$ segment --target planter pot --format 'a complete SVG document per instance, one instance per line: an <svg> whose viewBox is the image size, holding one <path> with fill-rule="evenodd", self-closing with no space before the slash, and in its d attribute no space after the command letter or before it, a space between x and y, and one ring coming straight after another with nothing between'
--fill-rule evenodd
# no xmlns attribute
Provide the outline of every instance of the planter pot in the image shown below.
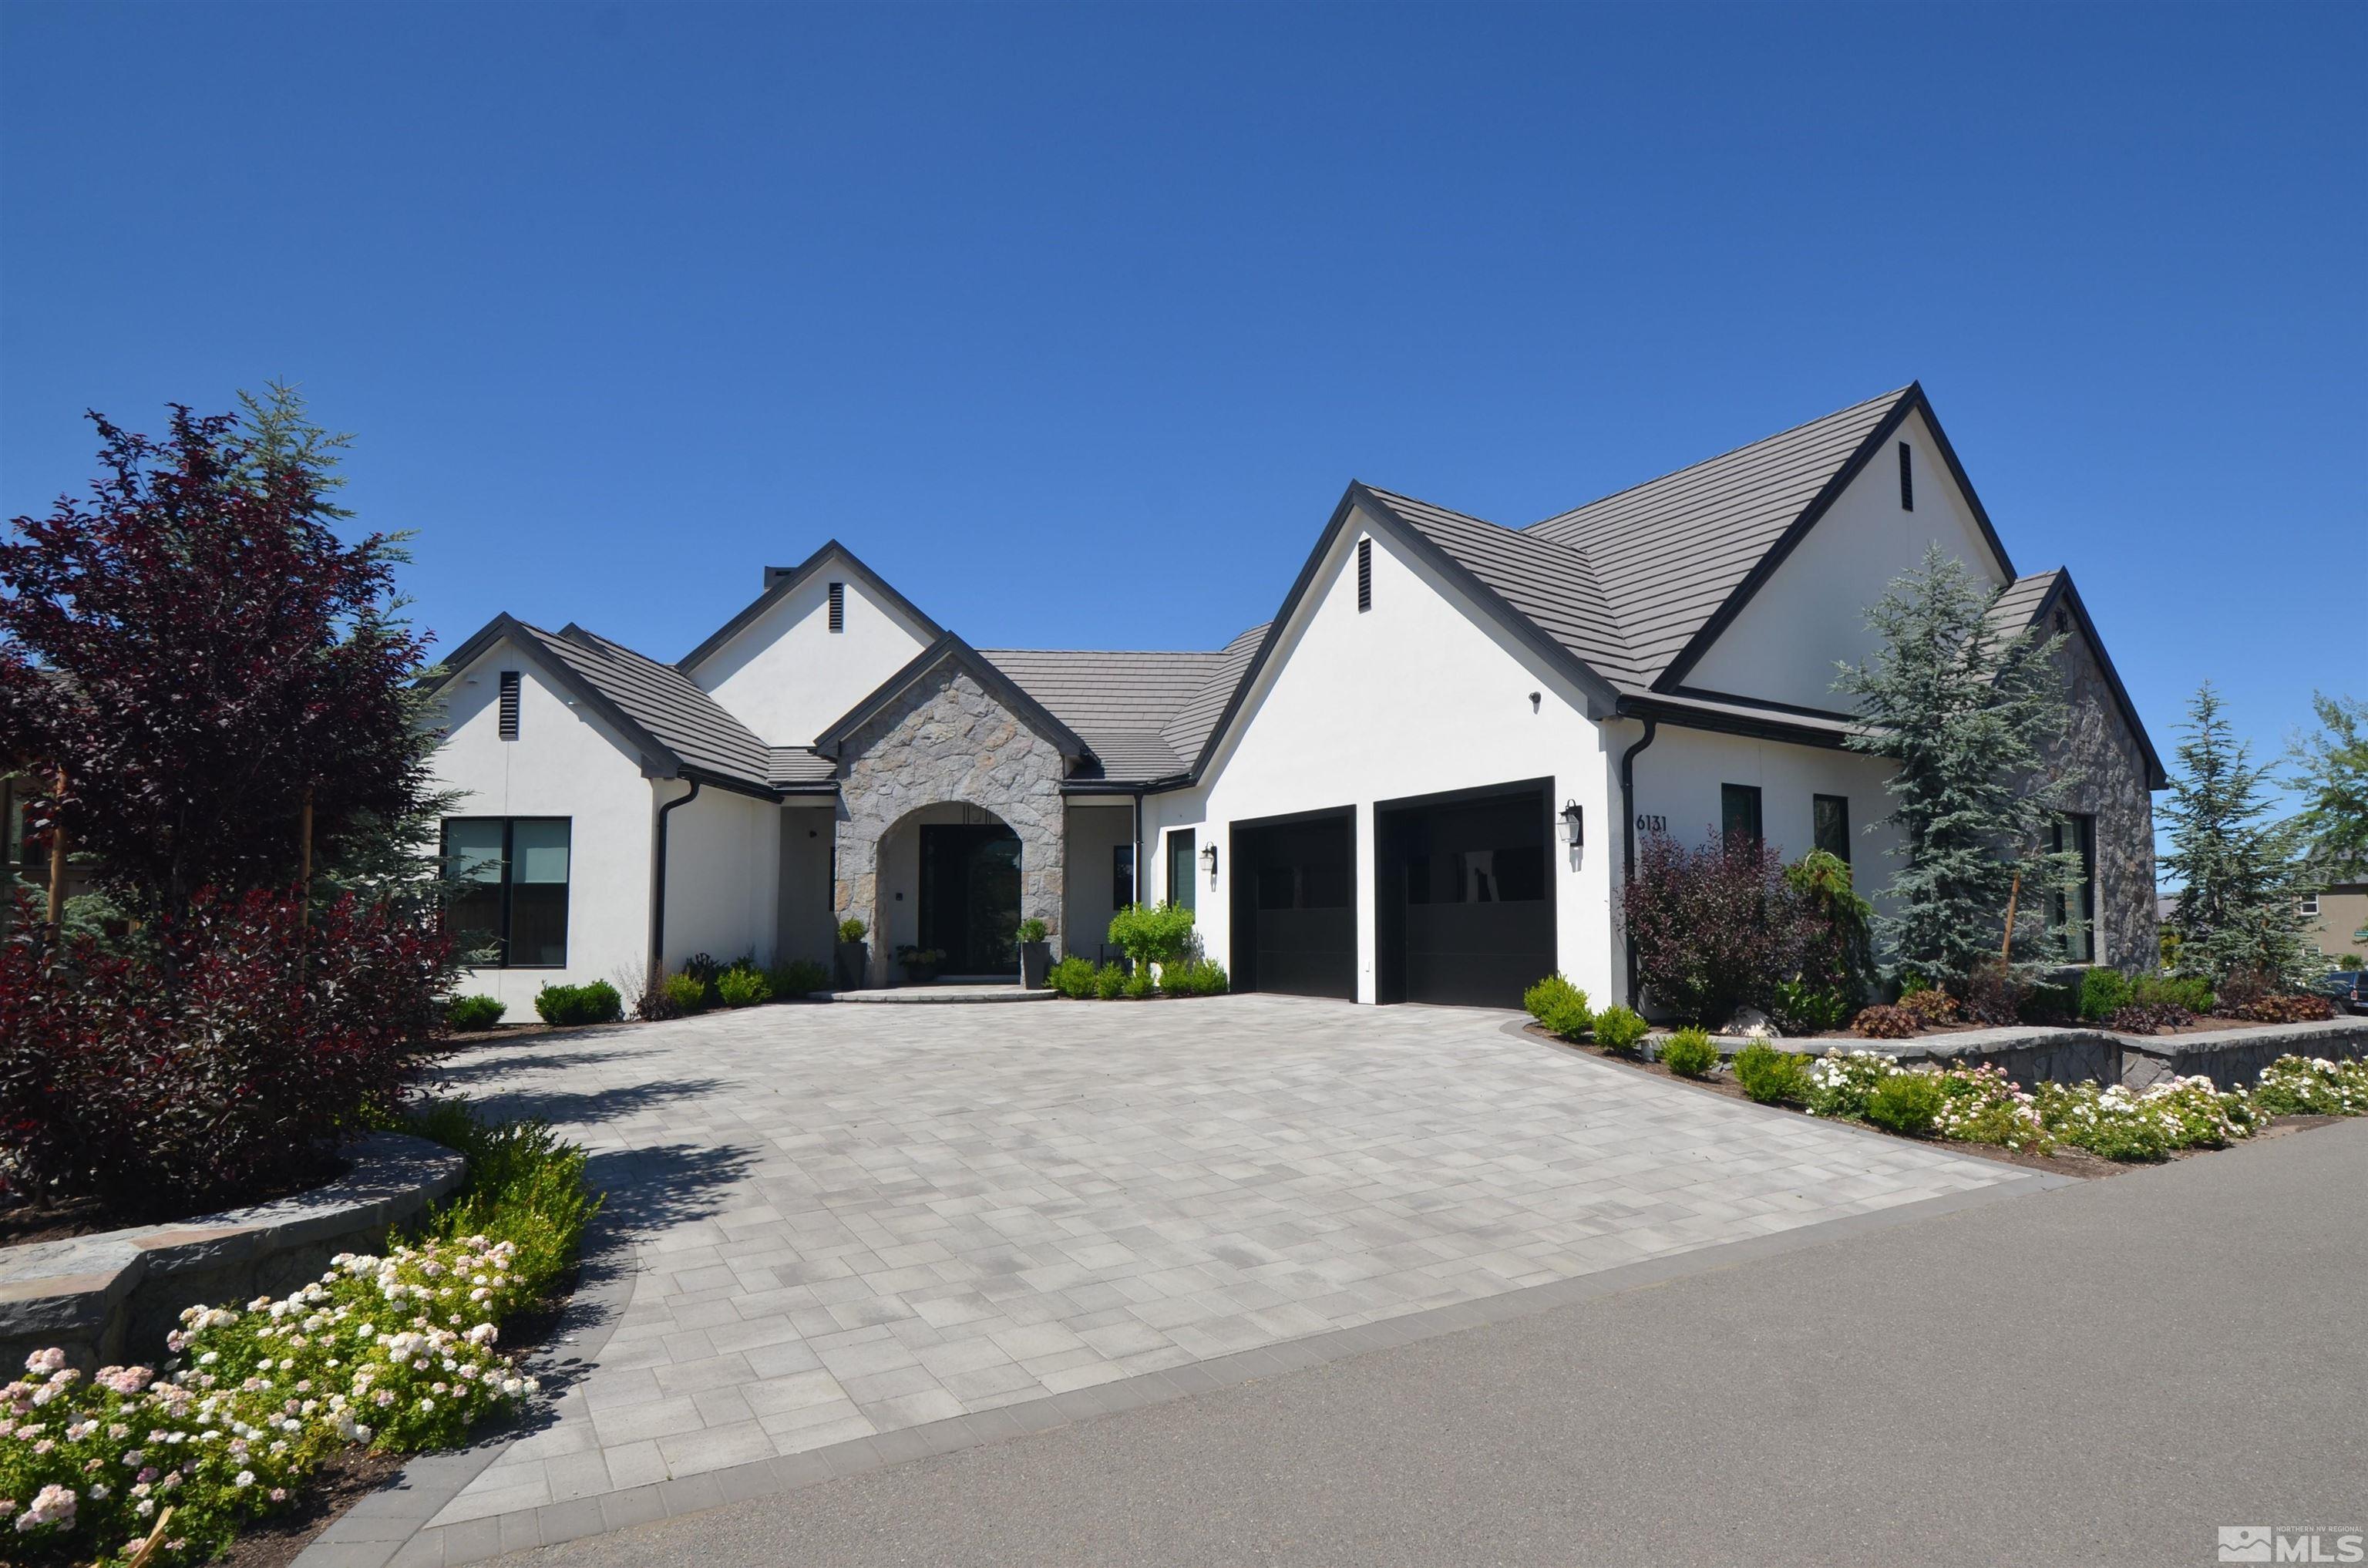
<svg viewBox="0 0 2368 1568"><path fill-rule="evenodd" d="M908 984L926 984L934 981L939 973L939 964L934 961L927 962L907 960L903 961L903 966Z"/></svg>
<svg viewBox="0 0 2368 1568"><path fill-rule="evenodd" d="M868 944L861 941L837 943L835 960L837 986L843 990L863 989L868 985Z"/></svg>
<svg viewBox="0 0 2368 1568"><path fill-rule="evenodd" d="M1046 984L1052 960L1050 941L1020 943L1019 947L1021 986L1028 989L1041 989Z"/></svg>

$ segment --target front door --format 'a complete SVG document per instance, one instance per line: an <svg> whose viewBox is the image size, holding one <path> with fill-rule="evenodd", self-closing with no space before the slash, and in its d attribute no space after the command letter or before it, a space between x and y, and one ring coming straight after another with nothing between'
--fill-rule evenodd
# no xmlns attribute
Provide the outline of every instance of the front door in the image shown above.
<svg viewBox="0 0 2368 1568"><path fill-rule="evenodd" d="M941 973L966 975L1010 975L1017 971L1016 934L1020 916L1020 844L1014 831L1000 824L921 824L918 918L919 947L942 951Z"/></svg>

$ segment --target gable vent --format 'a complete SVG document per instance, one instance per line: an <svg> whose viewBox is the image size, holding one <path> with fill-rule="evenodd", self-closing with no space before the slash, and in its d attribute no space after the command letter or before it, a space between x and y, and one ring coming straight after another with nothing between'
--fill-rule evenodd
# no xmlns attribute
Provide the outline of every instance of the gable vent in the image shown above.
<svg viewBox="0 0 2368 1568"><path fill-rule="evenodd" d="M498 738L512 742L519 737L521 675L516 671L502 671L499 676L498 719Z"/></svg>
<svg viewBox="0 0 2368 1568"><path fill-rule="evenodd" d="M827 597L827 627L829 631L835 633L843 632L845 624L845 585L843 582L833 582L828 585Z"/></svg>
<svg viewBox="0 0 2368 1568"><path fill-rule="evenodd" d="M1370 538L1360 538L1357 547L1357 603L1360 613L1369 611L1372 607L1372 541Z"/></svg>
<svg viewBox="0 0 2368 1568"><path fill-rule="evenodd" d="M1907 442L1900 442L1897 447L1900 494L1903 510L1910 511L1914 510L1914 500L1911 464L1911 448Z"/></svg>

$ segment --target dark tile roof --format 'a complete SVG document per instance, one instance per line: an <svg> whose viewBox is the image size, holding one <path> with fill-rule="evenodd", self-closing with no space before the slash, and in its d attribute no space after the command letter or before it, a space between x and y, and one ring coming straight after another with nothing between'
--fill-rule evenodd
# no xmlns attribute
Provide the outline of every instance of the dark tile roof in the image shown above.
<svg viewBox="0 0 2368 1568"><path fill-rule="evenodd" d="M777 746L771 748L768 774L768 781L774 788L788 790L808 790L835 788L837 767L835 760L808 746Z"/></svg>
<svg viewBox="0 0 2368 1568"><path fill-rule="evenodd" d="M519 627L651 736L663 744L681 766L761 790L769 786L770 760L767 744L679 671L573 624L555 634L520 622Z"/></svg>
<svg viewBox="0 0 2368 1568"><path fill-rule="evenodd" d="M1111 782L1138 783L1178 776L1189 767L1198 748L1181 749L1169 729L1235 665L1231 650L1212 652L1034 650L982 650L982 655L1078 734L1101 764L1100 777ZM1220 709L1229 686L1215 698Z"/></svg>
<svg viewBox="0 0 2368 1568"><path fill-rule="evenodd" d="M1902 403L1916 392L1913 387L1890 392L1530 526L1526 533L1581 551L1622 631L1637 676L1648 683L1660 676Z"/></svg>
<svg viewBox="0 0 2368 1568"><path fill-rule="evenodd" d="M1554 640L1613 684L1625 689L1643 689L1648 683L1636 668L1619 624L1612 615L1588 555L1572 546L1452 511L1369 485L1366 490Z"/></svg>
<svg viewBox="0 0 2368 1568"><path fill-rule="evenodd" d="M1244 631L1219 652L1210 678L1162 730L1162 737L1188 765L1196 762L1233 694L1244 677L1273 622L1265 622Z"/></svg>

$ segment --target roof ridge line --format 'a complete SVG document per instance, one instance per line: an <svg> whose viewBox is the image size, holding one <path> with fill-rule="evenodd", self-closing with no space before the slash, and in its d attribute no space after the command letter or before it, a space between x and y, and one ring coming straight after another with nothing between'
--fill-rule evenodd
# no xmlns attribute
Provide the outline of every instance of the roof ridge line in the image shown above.
<svg viewBox="0 0 2368 1568"><path fill-rule="evenodd" d="M1527 534L1551 522L1565 518L1586 509L1709 465L1814 426L1880 402L1890 405L1917 389L1920 383L1913 381L1888 392L1871 397L1730 448L1708 457L1645 479L1564 509L1514 530Z"/></svg>

